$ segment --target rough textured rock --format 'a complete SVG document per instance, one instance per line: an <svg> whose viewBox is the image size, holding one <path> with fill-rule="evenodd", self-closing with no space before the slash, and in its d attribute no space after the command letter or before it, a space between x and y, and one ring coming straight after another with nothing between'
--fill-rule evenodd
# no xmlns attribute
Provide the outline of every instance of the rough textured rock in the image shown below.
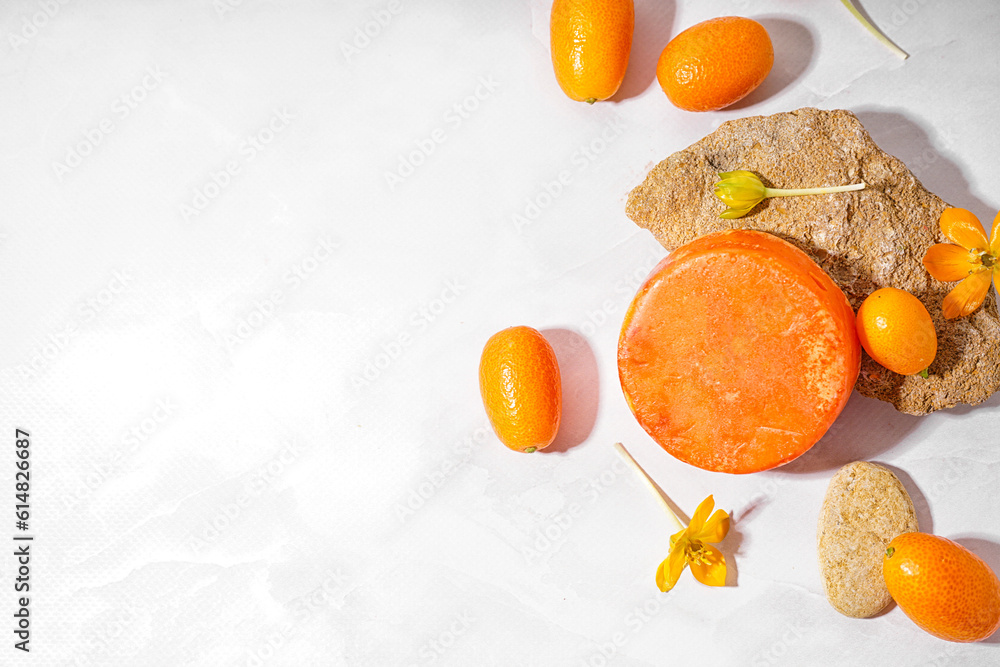
<svg viewBox="0 0 1000 667"><path fill-rule="evenodd" d="M882 574L882 562L886 547L899 534L919 530L913 502L899 479L889 469L867 462L853 462L840 469L831 480L821 509L818 522L817 545L820 572L828 599L834 608L850 617L865 618L875 615L892 601Z"/></svg>
<svg viewBox="0 0 1000 667"><path fill-rule="evenodd" d="M728 121L702 140L660 162L629 195L626 214L638 225L649 230L668 251L711 231L736 228L757 229L775 234L805 250L845 292L855 311L870 292L887 285L907 290L922 300L933 318L939 340L938 356L929 369L930 377L902 376L882 368L865 354L856 389L863 395L890 402L901 412L919 415L965 403L973 405L983 402L1000 387L1000 321L992 291L983 306L970 317L947 321L941 313L941 301L954 284L937 282L925 270L921 261L928 246L947 241L937 227L940 214L949 204L926 190L901 161L879 149L855 115L848 111L809 109ZM864 181L867 187L858 192L766 199L742 219L726 220L718 217L726 207L713 193L719 172L739 169L754 171L768 187L797 188L842 185Z"/></svg>

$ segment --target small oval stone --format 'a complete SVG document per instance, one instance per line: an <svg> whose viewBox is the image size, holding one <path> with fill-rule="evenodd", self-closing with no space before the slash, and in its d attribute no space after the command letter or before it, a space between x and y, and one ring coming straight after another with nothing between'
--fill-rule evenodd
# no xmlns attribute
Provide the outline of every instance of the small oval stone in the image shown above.
<svg viewBox="0 0 1000 667"><path fill-rule="evenodd" d="M882 574L882 561L886 546L899 534L919 530L912 500L899 479L887 468L873 463L857 461L840 468L831 480L819 514L817 544L820 571L827 597L833 607L846 616L858 618L871 617L887 606L891 599Z"/></svg>

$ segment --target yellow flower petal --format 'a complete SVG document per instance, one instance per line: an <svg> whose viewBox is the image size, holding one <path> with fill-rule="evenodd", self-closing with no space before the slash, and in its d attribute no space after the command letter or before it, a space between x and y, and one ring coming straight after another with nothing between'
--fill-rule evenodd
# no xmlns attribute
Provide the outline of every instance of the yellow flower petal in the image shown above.
<svg viewBox="0 0 1000 667"><path fill-rule="evenodd" d="M733 207L751 207L763 200L762 193L752 188L736 187L725 187L720 185L715 188L716 196L727 205Z"/></svg>
<svg viewBox="0 0 1000 667"><path fill-rule="evenodd" d="M710 495L700 503L691 519L687 529L688 534L693 537L701 533L714 508L714 497Z"/></svg>
<svg viewBox="0 0 1000 667"><path fill-rule="evenodd" d="M725 511L720 509L715 512L697 535L692 535L692 539L694 539L706 542L717 543L723 540L727 534L730 526L730 517Z"/></svg>
<svg viewBox="0 0 1000 667"><path fill-rule="evenodd" d="M671 549L677 543L681 541L688 541L688 529L686 526L685 528L671 536L670 541Z"/></svg>
<svg viewBox="0 0 1000 667"><path fill-rule="evenodd" d="M753 172L746 170L735 170L731 171L718 173L720 180L725 180L737 178L742 179L748 179L751 181L760 181L759 177Z"/></svg>
<svg viewBox="0 0 1000 667"><path fill-rule="evenodd" d="M700 562L690 563L690 570L697 580L703 584L711 586L724 586L726 579L726 568L725 559L722 553L714 547L707 545L703 545L703 556Z"/></svg>
<svg viewBox="0 0 1000 667"><path fill-rule="evenodd" d="M945 298L942 304L942 310L946 319L952 319L969 315L981 305L988 292L990 284L991 271L983 270L964 278Z"/></svg>
<svg viewBox="0 0 1000 667"><path fill-rule="evenodd" d="M744 216L757 205L757 201L751 206L736 208L728 208L719 216L724 219L736 219Z"/></svg>
<svg viewBox="0 0 1000 667"><path fill-rule="evenodd" d="M1000 257L1000 211L993 220L989 245L990 252L995 256Z"/></svg>
<svg viewBox="0 0 1000 667"><path fill-rule="evenodd" d="M928 249L923 260L926 270L937 280L945 282L952 282L964 279L972 273L982 269L982 265L968 250L953 244L936 244Z"/></svg>
<svg viewBox="0 0 1000 667"><path fill-rule="evenodd" d="M948 208L943 211L940 218L940 227L945 236L962 247L970 250L975 248L986 249L988 244L985 230L976 216L966 209L956 208Z"/></svg>
<svg viewBox="0 0 1000 667"><path fill-rule="evenodd" d="M673 588L677 582L686 564L685 551L687 544L686 540L679 540L673 546L667 558L662 561L657 570L656 575L656 584L659 590L663 592L667 592Z"/></svg>
<svg viewBox="0 0 1000 667"><path fill-rule="evenodd" d="M759 178L753 173L748 171L738 170L735 171L719 173L720 181L715 184L715 194L726 203L729 204L733 201L740 202L760 201L765 195L765 187Z"/></svg>
<svg viewBox="0 0 1000 667"><path fill-rule="evenodd" d="M742 217L762 201L765 196L766 188L760 180L754 173L742 170L719 173L720 181L716 183L714 190L715 195L728 207L721 215L722 218L731 219Z"/></svg>

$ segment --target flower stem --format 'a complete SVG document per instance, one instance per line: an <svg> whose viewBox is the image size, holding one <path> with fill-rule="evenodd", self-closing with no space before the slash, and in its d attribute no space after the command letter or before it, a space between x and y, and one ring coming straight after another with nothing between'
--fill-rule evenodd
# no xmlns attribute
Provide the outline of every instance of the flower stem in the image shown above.
<svg viewBox="0 0 1000 667"><path fill-rule="evenodd" d="M677 525L682 530L686 527L676 515L668 500L657 485L625 448L621 443L615 443L615 448L625 461L630 464L633 468L644 480Z"/></svg>
<svg viewBox="0 0 1000 667"><path fill-rule="evenodd" d="M883 44L901 58L905 60L909 55L894 43L883 33L877 28L857 9L852 0L842 0L842 3L861 24L874 36Z"/></svg>
<svg viewBox="0 0 1000 667"><path fill-rule="evenodd" d="M861 190L866 187L865 182L841 186L818 188L792 189L770 188L765 188L765 198L770 197L777 197L806 195L827 194Z"/></svg>

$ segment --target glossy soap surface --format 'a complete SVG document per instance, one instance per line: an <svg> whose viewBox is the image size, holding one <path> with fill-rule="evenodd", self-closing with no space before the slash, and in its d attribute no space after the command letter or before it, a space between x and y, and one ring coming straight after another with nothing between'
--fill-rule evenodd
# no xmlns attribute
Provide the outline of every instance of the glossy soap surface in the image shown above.
<svg viewBox="0 0 1000 667"><path fill-rule="evenodd" d="M774 236L758 232L736 231L708 235L675 251L657 267L640 290L626 315L619 346L619 372L623 390L637 421L664 449L685 462L712 471L747 473L772 468L797 458L819 440L842 410L857 378L860 356L852 312L842 292L804 253Z"/></svg>

